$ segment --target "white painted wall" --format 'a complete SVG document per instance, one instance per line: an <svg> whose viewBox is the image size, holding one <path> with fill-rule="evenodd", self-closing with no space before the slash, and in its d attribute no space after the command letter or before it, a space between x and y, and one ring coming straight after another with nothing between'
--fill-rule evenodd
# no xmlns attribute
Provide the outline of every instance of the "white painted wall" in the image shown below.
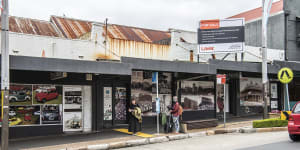
<svg viewBox="0 0 300 150"><path fill-rule="evenodd" d="M16 33L10 32L10 54L15 55L39 57L42 57L43 51L45 52L45 57L52 58L72 59L81 60L87 60L94 61L105 54L104 38L102 33L104 32L102 25L97 24L93 24L93 28L90 39L86 40L71 40L63 38L59 38ZM111 59L121 59L115 53L122 56L166 60L176 60L189 61L190 54L189 50L194 50L194 61L197 61L197 33L194 32L171 29L171 44L170 49L166 46L142 46L142 49L137 46L129 46L123 45L123 48L117 47L113 47L111 52L107 52ZM254 62L260 62L261 53L260 52L259 47L254 47L246 46L246 51L244 59L245 61ZM278 50L268 49L268 58L270 61L275 60L284 60L284 50ZM200 62L207 62L207 60L212 58L211 55L200 55ZM142 53L142 51L150 51L152 50L164 52L160 54L153 53L154 56ZM234 54L230 54L225 60L234 60ZM217 59L222 59L225 54L216 55ZM187 42L181 42L180 38L184 39ZM108 50L112 44L108 44ZM130 50L130 54L126 52ZM238 57L240 61L240 53ZM111 40L107 41L111 43ZM119 45L117 42L115 45Z"/></svg>
<svg viewBox="0 0 300 150"><path fill-rule="evenodd" d="M92 130L92 90L91 86L83 86L83 104L84 102L83 107L83 131L86 132L91 132Z"/></svg>

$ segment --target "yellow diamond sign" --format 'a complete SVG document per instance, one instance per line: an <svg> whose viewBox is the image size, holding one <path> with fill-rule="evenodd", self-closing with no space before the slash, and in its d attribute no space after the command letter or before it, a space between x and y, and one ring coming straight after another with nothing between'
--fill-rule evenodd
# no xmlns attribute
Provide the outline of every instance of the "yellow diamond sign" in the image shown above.
<svg viewBox="0 0 300 150"><path fill-rule="evenodd" d="M282 68L278 73L278 79L279 79L281 83L286 84L290 83L292 81L294 76L293 72L290 68L284 67L286 68Z"/></svg>

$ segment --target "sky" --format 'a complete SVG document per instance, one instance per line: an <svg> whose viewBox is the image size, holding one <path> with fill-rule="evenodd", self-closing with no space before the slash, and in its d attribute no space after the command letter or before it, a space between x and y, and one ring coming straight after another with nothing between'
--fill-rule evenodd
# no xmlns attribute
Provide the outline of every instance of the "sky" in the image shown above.
<svg viewBox="0 0 300 150"><path fill-rule="evenodd" d="M139 27L160 30L167 30L170 28L193 31L197 31L198 23L201 19L221 19L258 7L262 5L262 0L9 0L10 14L14 16L25 17L43 20L49 20L51 15L63 16L80 19L100 22L104 22L105 18L108 18L108 23Z"/></svg>

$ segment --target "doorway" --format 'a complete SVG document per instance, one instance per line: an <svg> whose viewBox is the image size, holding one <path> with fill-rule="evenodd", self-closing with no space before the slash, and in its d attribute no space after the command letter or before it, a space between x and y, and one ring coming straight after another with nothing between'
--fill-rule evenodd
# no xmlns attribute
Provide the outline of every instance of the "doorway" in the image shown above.
<svg viewBox="0 0 300 150"><path fill-rule="evenodd" d="M104 106L103 110L104 116L103 118L104 122L104 128L116 127L117 126L123 125L127 125L128 123L127 109L129 104L129 96L128 92L129 88L124 85L123 86L119 85L115 85L111 84L113 85L105 85L103 88L103 100Z"/></svg>

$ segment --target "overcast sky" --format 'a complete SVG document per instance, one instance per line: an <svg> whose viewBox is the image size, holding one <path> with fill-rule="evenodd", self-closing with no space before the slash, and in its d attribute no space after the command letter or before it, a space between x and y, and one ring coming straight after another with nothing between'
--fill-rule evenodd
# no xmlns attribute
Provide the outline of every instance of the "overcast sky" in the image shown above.
<svg viewBox="0 0 300 150"><path fill-rule="evenodd" d="M87 20L102 22L108 17L110 23L133 26L163 30L166 30L170 28L183 29L185 30L196 31L200 19L219 19L228 17L239 13L248 10L261 6L261 0L10 0L10 15L24 17L46 20L49 20L51 15L55 15L62 16L63 14L69 17Z"/></svg>

